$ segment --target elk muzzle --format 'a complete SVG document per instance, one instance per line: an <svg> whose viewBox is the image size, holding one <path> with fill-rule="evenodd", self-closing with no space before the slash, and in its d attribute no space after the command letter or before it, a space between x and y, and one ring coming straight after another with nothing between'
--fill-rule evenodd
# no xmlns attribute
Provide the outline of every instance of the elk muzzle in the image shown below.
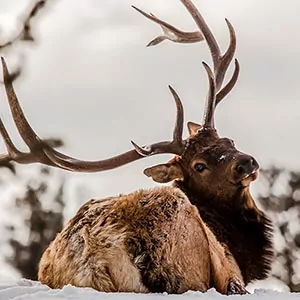
<svg viewBox="0 0 300 300"><path fill-rule="evenodd" d="M257 178L258 174L259 165L255 159L251 156L243 154L237 158L232 167L233 169L235 181L236 183L240 183L243 186L247 186L253 181Z"/></svg>

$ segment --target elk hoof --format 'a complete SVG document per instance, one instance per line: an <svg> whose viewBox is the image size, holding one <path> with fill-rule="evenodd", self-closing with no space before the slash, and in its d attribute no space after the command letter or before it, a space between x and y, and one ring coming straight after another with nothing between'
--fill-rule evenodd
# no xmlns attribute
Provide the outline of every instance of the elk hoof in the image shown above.
<svg viewBox="0 0 300 300"><path fill-rule="evenodd" d="M235 278L236 279L231 279L229 283L228 282L227 290L226 294L228 295L241 294L249 294L249 293L245 288L243 284L239 280Z"/></svg>

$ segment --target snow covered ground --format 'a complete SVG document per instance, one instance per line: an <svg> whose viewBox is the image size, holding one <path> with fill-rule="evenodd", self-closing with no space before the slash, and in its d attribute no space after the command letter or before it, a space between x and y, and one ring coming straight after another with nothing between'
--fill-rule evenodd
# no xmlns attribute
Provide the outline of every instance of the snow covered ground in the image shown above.
<svg viewBox="0 0 300 300"><path fill-rule="evenodd" d="M89 288L78 288L71 286L66 286L60 290L53 290L37 282L24 279L13 285L0 285L0 300L42 300L53 299L57 300L64 299L93 300L148 300L152 299L159 300L173 300L178 299L182 300L187 299L191 300L194 299L208 300L215 299L223 299L229 297L217 293L213 288L206 293L194 292L190 291L182 295L152 294L142 294L120 293L102 293ZM300 294L284 292L279 292L259 289L254 291L252 294L241 296L230 296L237 300L240 299L246 299L256 300L254 299L271 300L300 299Z"/></svg>

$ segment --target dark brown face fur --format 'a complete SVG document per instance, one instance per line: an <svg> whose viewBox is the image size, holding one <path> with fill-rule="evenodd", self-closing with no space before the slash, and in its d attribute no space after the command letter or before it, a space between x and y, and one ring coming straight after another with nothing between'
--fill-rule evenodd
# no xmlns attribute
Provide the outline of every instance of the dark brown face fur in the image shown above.
<svg viewBox="0 0 300 300"><path fill-rule="evenodd" d="M219 138L216 132L211 129L206 130L202 129L195 135L189 138L187 142L187 147L181 158L176 160L181 169L183 177L182 179L185 183L186 187L193 192L200 193L205 197L214 197L225 201L232 198L238 191L248 187L251 182L256 179L259 166L254 158L241 152L236 149L233 140L226 138Z"/></svg>
<svg viewBox="0 0 300 300"><path fill-rule="evenodd" d="M204 198L208 197L222 199L225 201L232 198L238 192L248 187L251 182L257 178L259 165L253 157L236 150L233 140L226 138L220 138L214 129L205 129L200 127L195 133L192 133L187 141L185 150L181 157L176 157L167 164L156 166L145 170L145 174L152 177L155 181L162 182L168 182L174 180L183 181L186 188L196 193L200 193Z"/></svg>

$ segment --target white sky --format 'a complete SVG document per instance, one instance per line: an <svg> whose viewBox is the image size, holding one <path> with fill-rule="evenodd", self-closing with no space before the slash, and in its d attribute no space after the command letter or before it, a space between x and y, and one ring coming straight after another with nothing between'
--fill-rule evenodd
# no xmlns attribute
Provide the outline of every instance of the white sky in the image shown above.
<svg viewBox="0 0 300 300"><path fill-rule="evenodd" d="M38 21L38 45L26 49L26 66L22 78L14 85L23 107L32 125L41 137L62 137L66 143L65 152L81 159L100 159L114 155L131 148L130 140L145 144L170 138L175 116L174 104L167 88L169 83L178 91L184 104L186 120L201 122L207 87L207 79L201 63L202 59L211 63L206 44L183 45L166 42L156 47L146 48L146 44L160 32L160 28L142 17L129 6L133 4L164 19L185 30L195 30L195 25L179 0L84 0L56 0L51 7ZM300 1L264 0L194 0L224 49L229 39L224 17L228 18L235 27L238 39L237 56L241 65L240 79L234 90L218 108L216 116L217 127L221 135L233 138L239 149L255 156L263 167L273 163L300 169L299 150L300 101L297 89L300 79L298 75L300 46L299 26ZM169 155L152 157L112 171L96 174L74 174L74 180L92 183L93 196L106 196L155 185L141 173L144 168L169 159ZM16 29L16 19L29 2L24 0L0 0L0 24L5 34ZM1 115L18 146L24 147L14 129L2 88L1 95ZM15 57L6 56L11 69L15 62Z"/></svg>

